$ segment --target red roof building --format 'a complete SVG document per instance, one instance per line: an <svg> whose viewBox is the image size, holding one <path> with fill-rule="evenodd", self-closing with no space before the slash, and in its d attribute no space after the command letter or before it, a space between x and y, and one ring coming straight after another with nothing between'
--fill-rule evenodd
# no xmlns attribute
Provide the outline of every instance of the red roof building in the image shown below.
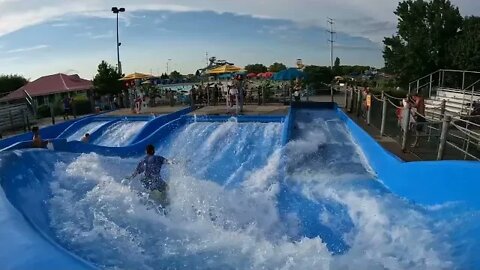
<svg viewBox="0 0 480 270"><path fill-rule="evenodd" d="M24 99L26 96L25 92L29 94L32 97L41 97L59 94L75 92L83 92L92 89L93 87L92 81L80 78L77 74L73 75L60 74L55 74L41 77L36 80L29 83L4 97L0 99L0 102L5 102L19 100ZM40 104L43 103L43 99L40 99Z"/></svg>

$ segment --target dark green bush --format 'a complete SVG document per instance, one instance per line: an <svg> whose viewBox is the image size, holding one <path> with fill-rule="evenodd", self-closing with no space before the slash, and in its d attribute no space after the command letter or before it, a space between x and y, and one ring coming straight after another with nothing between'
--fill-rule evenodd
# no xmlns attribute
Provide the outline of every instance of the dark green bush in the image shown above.
<svg viewBox="0 0 480 270"><path fill-rule="evenodd" d="M40 118L50 117L51 116L50 111L50 107L48 105L44 104L39 106L38 105L37 112L37 117Z"/></svg>
<svg viewBox="0 0 480 270"><path fill-rule="evenodd" d="M79 115L89 114L93 112L92 111L91 105L88 99L82 98L76 98L74 101L74 106L76 110L76 114Z"/></svg>

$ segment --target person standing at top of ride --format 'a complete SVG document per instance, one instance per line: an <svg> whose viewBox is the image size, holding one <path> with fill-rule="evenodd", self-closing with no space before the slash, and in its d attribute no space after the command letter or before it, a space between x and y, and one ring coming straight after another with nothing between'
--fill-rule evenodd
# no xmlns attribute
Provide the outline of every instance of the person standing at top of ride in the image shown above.
<svg viewBox="0 0 480 270"><path fill-rule="evenodd" d="M230 87L229 93L230 99L230 107L233 107L234 102L236 105L236 99L238 94L238 90L234 84L231 86Z"/></svg>
<svg viewBox="0 0 480 270"><path fill-rule="evenodd" d="M425 103L424 99L421 95L417 93L412 98L412 105L411 105L413 109L412 112L413 118L416 123L415 134L415 139L411 146L412 147L417 147L419 144L419 136L422 131L423 133L424 126L426 121L425 116Z"/></svg>
<svg viewBox="0 0 480 270"><path fill-rule="evenodd" d="M218 97L218 88L217 84L215 84L212 89L211 92L211 97L212 105L215 106L217 105Z"/></svg>
<svg viewBox="0 0 480 270"><path fill-rule="evenodd" d="M176 163L172 160L167 159L161 156L155 155L155 147L150 144L146 146L146 156L143 160L139 162L133 174L129 177L126 178L130 180L140 174L144 174L143 178L140 181L145 189L150 191L149 198L159 203L165 207L168 203L168 184L162 179L161 174L161 169L164 164L174 164Z"/></svg>
<svg viewBox="0 0 480 270"><path fill-rule="evenodd" d="M64 120L69 120L69 114L71 114L71 105L72 101L70 97L68 95L64 97L63 102L64 115L63 116Z"/></svg>
<svg viewBox="0 0 480 270"><path fill-rule="evenodd" d="M294 92L293 95L296 103L301 101L301 96L302 88L301 83L299 78L297 78L295 82L294 88Z"/></svg>

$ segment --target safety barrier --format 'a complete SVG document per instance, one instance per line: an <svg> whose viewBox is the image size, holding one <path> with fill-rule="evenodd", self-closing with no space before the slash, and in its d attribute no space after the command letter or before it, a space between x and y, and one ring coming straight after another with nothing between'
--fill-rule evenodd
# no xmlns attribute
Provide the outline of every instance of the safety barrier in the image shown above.
<svg viewBox="0 0 480 270"><path fill-rule="evenodd" d="M414 114L412 112L410 103L403 104L405 99L409 101L409 96L402 98L392 96L384 92L380 95L369 94L357 89L347 89L345 92L345 110L364 120L367 124L379 128L381 136L388 136L397 140L401 145L402 151L413 153L423 160L456 160L460 159L467 160L480 160L480 125L464 118L460 113L454 114L446 112L447 101L443 100L440 105L436 108L440 113L435 117L426 117L413 110Z"/></svg>

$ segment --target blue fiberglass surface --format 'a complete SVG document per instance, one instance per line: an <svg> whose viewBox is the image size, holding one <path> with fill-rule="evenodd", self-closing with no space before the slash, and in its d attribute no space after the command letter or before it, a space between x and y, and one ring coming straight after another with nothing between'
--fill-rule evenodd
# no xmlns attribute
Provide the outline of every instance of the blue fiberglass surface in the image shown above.
<svg viewBox="0 0 480 270"><path fill-rule="evenodd" d="M132 140L141 130L147 123L147 121L119 121L108 127L102 135L89 143L105 146L117 147L124 146L130 143Z"/></svg>
<svg viewBox="0 0 480 270"><path fill-rule="evenodd" d="M19 150L0 153L0 181L2 188L0 204L0 236L8 242L15 242L15 252L26 250L38 256L8 256L9 245L0 244L0 258L4 269L88 269L92 266L102 269L478 269L479 213L457 202L444 201L439 205L421 205L397 195L381 183L389 184L386 171L380 171L371 153L365 153L356 130L336 110L314 109L293 109L286 124L234 121L194 122L190 119L154 141L158 154L178 161L176 165L165 165L162 176L169 184L170 204L167 217L145 204L145 194L136 178L130 185L124 178L132 172L141 157L124 158L88 153L84 154L38 150ZM401 174L406 165L397 161L390 164L392 173ZM12 214L13 206L26 217L27 224ZM284 141L284 131L289 131L288 141ZM283 125L291 125L292 130L283 130Z"/></svg>
<svg viewBox="0 0 480 270"><path fill-rule="evenodd" d="M285 223L297 224L302 236L311 238L319 236L332 254L337 254L332 261L332 269L350 269L342 264L346 258L355 258L355 269L373 269L379 266L394 269L475 269L480 264L476 255L479 251L478 244L480 240L479 212L454 202L447 202L441 205L422 206L406 200L387 189L377 177L363 153L356 143L345 123L334 110L296 109L292 115L294 124L290 141L287 145L285 151L287 157L285 181L278 198L280 215L287 218ZM391 171L398 170L392 165Z"/></svg>

